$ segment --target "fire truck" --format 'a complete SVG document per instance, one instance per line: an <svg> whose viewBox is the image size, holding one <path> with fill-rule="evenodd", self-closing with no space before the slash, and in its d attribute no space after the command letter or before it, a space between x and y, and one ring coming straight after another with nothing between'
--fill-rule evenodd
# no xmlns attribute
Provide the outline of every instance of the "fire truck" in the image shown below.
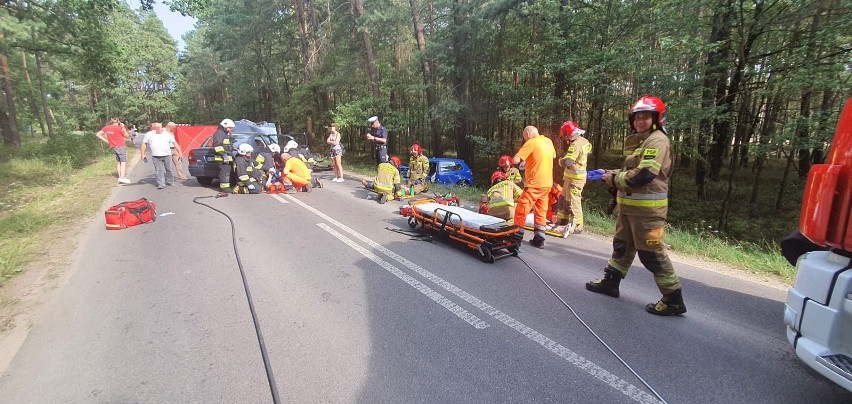
<svg viewBox="0 0 852 404"><path fill-rule="evenodd" d="M786 326L787 338L799 358L822 375L852 392L852 97L843 108L826 163L814 165L810 171L805 188L800 220L798 239L789 237L782 244L785 257L796 264L797 270L795 282L788 292L783 319Z"/></svg>

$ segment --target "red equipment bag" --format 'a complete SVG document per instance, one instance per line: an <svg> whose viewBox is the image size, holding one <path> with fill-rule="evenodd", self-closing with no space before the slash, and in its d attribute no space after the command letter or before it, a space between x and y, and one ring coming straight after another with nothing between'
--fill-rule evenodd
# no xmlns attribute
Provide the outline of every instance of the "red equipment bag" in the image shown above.
<svg viewBox="0 0 852 404"><path fill-rule="evenodd" d="M150 201L144 198L138 200L125 202L112 206L105 212L106 230L119 230L145 223L156 221L156 206L154 202Z"/></svg>

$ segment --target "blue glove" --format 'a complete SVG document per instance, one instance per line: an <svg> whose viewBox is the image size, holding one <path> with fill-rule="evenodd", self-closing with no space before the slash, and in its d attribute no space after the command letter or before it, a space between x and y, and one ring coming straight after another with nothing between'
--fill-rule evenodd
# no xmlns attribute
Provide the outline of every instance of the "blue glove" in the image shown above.
<svg viewBox="0 0 852 404"><path fill-rule="evenodd" d="M587 172L587 180L593 182L601 181L606 170L602 169L596 169Z"/></svg>

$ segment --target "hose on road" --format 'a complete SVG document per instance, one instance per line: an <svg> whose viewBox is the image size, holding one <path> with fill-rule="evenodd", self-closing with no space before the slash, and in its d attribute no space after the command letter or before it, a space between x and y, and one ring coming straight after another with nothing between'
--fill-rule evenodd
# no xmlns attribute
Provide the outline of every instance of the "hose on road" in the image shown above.
<svg viewBox="0 0 852 404"><path fill-rule="evenodd" d="M226 217L230 223L233 248L247 299L264 365L270 389L274 404L279 404L280 400L271 365L257 315L244 269L238 250L234 221L228 214L203 202L197 201L200 199L213 198L217 198L221 196L227 196L227 194L220 193L214 196L193 197L193 203L199 204L219 213Z"/></svg>
<svg viewBox="0 0 852 404"><path fill-rule="evenodd" d="M622 359L620 355L607 344L576 312L573 308L562 299L559 295L540 275L534 268L521 257L517 256L518 259L525 264L552 293L574 316L612 355L636 377L646 388L664 404L668 404L667 403L656 390L651 387L647 381L643 378L629 365Z"/></svg>

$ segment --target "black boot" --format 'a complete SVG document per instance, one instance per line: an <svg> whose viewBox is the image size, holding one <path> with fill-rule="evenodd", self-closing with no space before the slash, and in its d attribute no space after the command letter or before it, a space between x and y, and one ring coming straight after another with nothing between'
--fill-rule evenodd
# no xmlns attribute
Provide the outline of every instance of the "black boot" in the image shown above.
<svg viewBox="0 0 852 404"><path fill-rule="evenodd" d="M617 298L620 296L619 287L622 276L618 271L608 265L605 269L605 274L603 279L587 282L585 286L587 290L597 293L605 294L612 297Z"/></svg>
<svg viewBox="0 0 852 404"><path fill-rule="evenodd" d="M535 235L529 242L532 246L537 248L542 249L544 248L545 240L544 238L538 235Z"/></svg>
<svg viewBox="0 0 852 404"><path fill-rule="evenodd" d="M682 294L682 289L676 289L678 290L662 296L662 298L655 304L648 304L645 308L647 312L657 315L664 316L679 315L684 314L687 310L683 301Z"/></svg>

